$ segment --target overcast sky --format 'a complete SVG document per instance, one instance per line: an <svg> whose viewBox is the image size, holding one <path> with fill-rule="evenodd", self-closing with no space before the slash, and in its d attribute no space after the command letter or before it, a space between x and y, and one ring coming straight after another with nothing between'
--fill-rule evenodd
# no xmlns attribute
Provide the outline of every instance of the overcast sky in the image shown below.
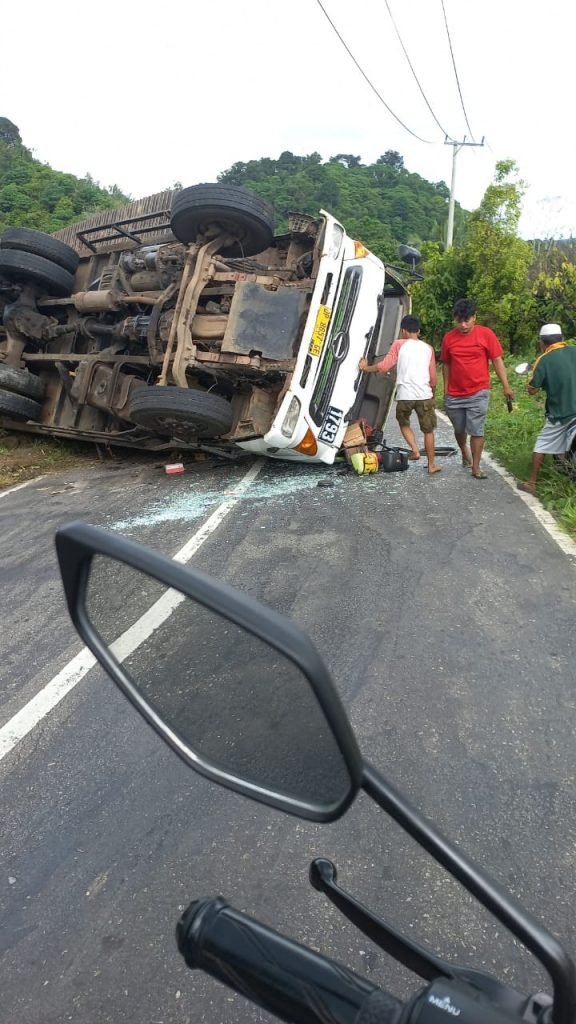
<svg viewBox="0 0 576 1024"><path fill-rule="evenodd" d="M56 168L82 175L88 172L103 185L114 184L136 198L181 182L185 185L212 180L235 161L277 156L285 149L301 154L317 151L326 159L339 152L355 153L368 163L390 148L401 152L407 168L433 181L450 181L452 151L426 106L397 40L384 0L321 0L360 64L393 111L418 135L434 144L419 142L395 121L370 90L331 29L316 0L192 0L162 4L156 0L101 0L96 4L35 0L3 5L0 114L14 120L35 156ZM478 204L500 158L514 158L529 186L522 223L523 235L547 237L576 233L576 213L573 75L576 11L573 0L529 4L524 0L444 0L466 113L475 139L485 136L489 147L462 150L457 162L456 197L469 210ZM470 137L460 101L445 29L441 0L387 0L427 99L441 125L454 138Z"/></svg>

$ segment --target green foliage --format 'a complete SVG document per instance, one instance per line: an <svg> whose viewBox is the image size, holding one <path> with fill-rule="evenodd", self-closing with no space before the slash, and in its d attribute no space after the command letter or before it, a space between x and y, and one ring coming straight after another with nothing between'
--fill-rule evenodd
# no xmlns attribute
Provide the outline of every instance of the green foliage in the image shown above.
<svg viewBox="0 0 576 1024"><path fill-rule="evenodd" d="M556 322L561 325L565 337L576 337L576 265L563 259L554 270L548 273L543 271L538 274L534 283L534 293L536 297L539 324L546 322Z"/></svg>
<svg viewBox="0 0 576 1024"><path fill-rule="evenodd" d="M533 247L517 235L525 184L516 177L517 167L513 161L497 162L494 180L488 187L479 208L471 214L468 230L468 237L463 254L471 270L469 291L476 301L484 323L491 327L513 352L521 351L534 335L535 303L529 279L529 271L534 258Z"/></svg>
<svg viewBox="0 0 576 1024"><path fill-rule="evenodd" d="M33 158L29 150L22 145L18 129L6 118L0 118L0 231L9 226L25 226L51 233L69 224L83 219L99 209L115 207L130 200L115 186L109 189L101 188L88 174L83 178L57 171Z"/></svg>
<svg viewBox="0 0 576 1024"><path fill-rule="evenodd" d="M11 145L21 145L22 143L19 130L16 125L7 118L3 117L0 117L0 142L1 142Z"/></svg>
<svg viewBox="0 0 576 1024"><path fill-rule="evenodd" d="M516 395L512 413L508 414L497 380L493 377L494 385L487 420L487 445L489 449L513 476L519 479L527 479L535 439L544 422L544 398L541 394L529 396L526 389L526 378L520 378L512 372L518 356L506 358L508 377ZM561 472L551 457L546 457L539 477L537 491L538 498L568 532L576 537L576 488L574 482Z"/></svg>
<svg viewBox="0 0 576 1024"><path fill-rule="evenodd" d="M363 165L358 155L339 153L324 162L317 152L302 157L285 150L277 160L268 158L235 164L219 176L220 181L244 187L260 194L274 205L279 220L278 229L285 230L288 211L298 211L316 215L320 208L327 209L345 224L347 231L388 262L398 262L398 245L404 243L419 245L426 240L441 240L445 231L448 190L444 182L434 184L404 169L402 155L390 149L373 164ZM456 211L456 237L462 237L466 214L458 205Z"/></svg>
<svg viewBox="0 0 576 1024"><path fill-rule="evenodd" d="M525 185L517 176L514 161L502 161L496 165L494 180L488 187L480 205L468 218L466 239L461 246L442 252L439 246L425 248L423 270L426 279L413 288L415 310L421 317L430 340L438 342L443 332L451 326L453 305L458 298L469 296L477 302L479 321L493 328L506 348L513 352L523 351L532 343L537 331L539 312L531 276L535 258L534 246L519 238L517 234Z"/></svg>
<svg viewBox="0 0 576 1024"><path fill-rule="evenodd" d="M461 250L453 247L446 251L437 243L427 243L422 247L424 280L415 284L412 289L414 310L422 321L422 335L438 348L443 335L451 325L453 306L456 298L469 294L469 283L472 271Z"/></svg>
<svg viewBox="0 0 576 1024"><path fill-rule="evenodd" d="M400 153L393 150L389 150L377 159L377 164L384 164L391 167L396 170L401 170L404 166L404 160Z"/></svg>

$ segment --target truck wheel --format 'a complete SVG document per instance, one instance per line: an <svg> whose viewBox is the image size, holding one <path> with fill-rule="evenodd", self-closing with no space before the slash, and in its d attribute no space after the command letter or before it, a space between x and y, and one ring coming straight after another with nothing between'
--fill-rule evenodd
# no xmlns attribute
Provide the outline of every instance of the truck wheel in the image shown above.
<svg viewBox="0 0 576 1024"><path fill-rule="evenodd" d="M10 227L5 229L0 238L0 249L17 250L45 258L73 274L75 273L79 262L79 256L77 252L66 244L45 233L26 228Z"/></svg>
<svg viewBox="0 0 576 1024"><path fill-rule="evenodd" d="M195 440L199 438L214 438L226 433L231 429L233 420L231 407L228 401L214 394L198 390L171 386L154 386L146 388L139 388L131 398L129 409L130 420L161 435L183 440Z"/></svg>
<svg viewBox="0 0 576 1024"><path fill-rule="evenodd" d="M0 416L5 416L11 419L18 420L39 420L41 415L41 405L30 398L21 396L5 390L0 390Z"/></svg>
<svg viewBox="0 0 576 1024"><path fill-rule="evenodd" d="M72 294L74 281L73 275L58 265L43 257L17 250L5 249L0 249L0 276L8 280L26 283L34 282L45 289L47 293L64 296Z"/></svg>
<svg viewBox="0 0 576 1024"><path fill-rule="evenodd" d="M238 242L222 250L222 255L230 257L239 256L251 256L261 252L272 244L274 223L272 207L262 198L241 188L216 183L196 185L182 190L176 194L172 202L171 227L176 239L187 244L195 242L198 236L205 234L210 225L215 225L235 236Z"/></svg>
<svg viewBox="0 0 576 1024"><path fill-rule="evenodd" d="M0 388L5 389L7 391L42 401L45 389L44 383L39 377L31 373L26 369L17 368L0 363Z"/></svg>

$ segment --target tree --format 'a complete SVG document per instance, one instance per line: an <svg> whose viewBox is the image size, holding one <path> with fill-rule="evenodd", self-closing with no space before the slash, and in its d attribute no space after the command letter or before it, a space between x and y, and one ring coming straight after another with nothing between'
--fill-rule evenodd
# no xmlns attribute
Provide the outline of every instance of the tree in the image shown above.
<svg viewBox="0 0 576 1024"><path fill-rule="evenodd" d="M534 289L538 327L545 322L559 322L566 338L576 339L576 265L564 259L553 273L542 272L535 278Z"/></svg>
<svg viewBox="0 0 576 1024"><path fill-rule="evenodd" d="M22 143L19 130L17 126L7 118L3 117L0 117L0 142L3 142L9 145L21 145Z"/></svg>
<svg viewBox="0 0 576 1024"><path fill-rule="evenodd" d="M345 167L349 169L363 166L361 165L361 157L350 154L345 154L341 153L331 158L332 161L340 163Z"/></svg>
<svg viewBox="0 0 576 1024"><path fill-rule="evenodd" d="M469 292L478 305L481 319L495 331L512 352L524 350L532 339L534 330L535 302L529 278L529 272L534 253L531 245L517 236L526 184L517 175L518 170L514 161L506 160L496 164L494 179L487 189L478 209L469 217L468 237L464 250L464 257L470 268Z"/></svg>
<svg viewBox="0 0 576 1024"><path fill-rule="evenodd" d="M450 328L452 321L452 310L456 300L469 294L469 284L472 270L462 249L454 246L446 251L439 243L427 242L422 245L423 262L418 269L422 273L424 280L414 284L412 288L414 311L422 321L422 336L438 347L445 330Z"/></svg>
<svg viewBox="0 0 576 1024"><path fill-rule="evenodd" d="M377 163L386 165L398 171L404 168L404 160L399 152L392 150L388 150L378 158Z"/></svg>
<svg viewBox="0 0 576 1024"><path fill-rule="evenodd" d="M102 189L88 174L81 179L69 174L53 170L50 166L34 159L28 149L21 143L18 128L4 117L0 122L0 231L6 226L25 226L44 231L51 232L82 219L98 209L124 204L128 199L115 185L110 189Z"/></svg>
<svg viewBox="0 0 576 1024"><path fill-rule="evenodd" d="M402 156L391 150L372 165L363 166L358 155L341 153L324 162L317 152L302 157L285 150L276 161L269 158L235 164L220 175L218 180L253 190L272 203L276 212L278 231L286 230L288 211L298 210L315 216L321 208L325 208L345 224L347 231L382 258L394 262L397 258L397 246L404 242L419 244L421 240L441 239L446 217L445 185L430 183L420 176L404 170ZM457 203L455 223L457 240L462 240L466 214Z"/></svg>

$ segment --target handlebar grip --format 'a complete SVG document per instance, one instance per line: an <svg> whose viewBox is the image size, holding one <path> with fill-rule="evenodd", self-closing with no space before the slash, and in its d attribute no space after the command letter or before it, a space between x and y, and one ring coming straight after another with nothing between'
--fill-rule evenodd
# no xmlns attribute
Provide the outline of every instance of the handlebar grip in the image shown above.
<svg viewBox="0 0 576 1024"><path fill-rule="evenodd" d="M199 968L289 1024L360 1024L397 1024L403 1004L379 990L375 985L335 962L287 938L233 909L220 897L195 901L184 914L177 927L178 948L190 968ZM375 998L377 994L386 995L385 1004ZM381 1012L374 1014L378 1002Z"/></svg>

